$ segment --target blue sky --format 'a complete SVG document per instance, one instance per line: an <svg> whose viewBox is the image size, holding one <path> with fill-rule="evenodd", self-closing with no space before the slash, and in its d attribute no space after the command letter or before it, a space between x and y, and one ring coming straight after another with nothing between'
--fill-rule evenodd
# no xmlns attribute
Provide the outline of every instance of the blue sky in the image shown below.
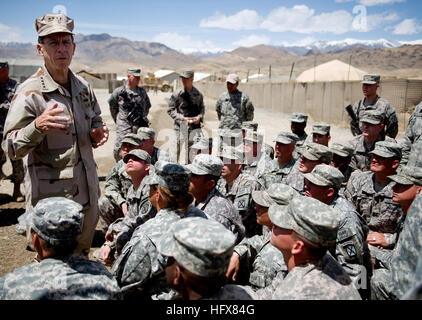
<svg viewBox="0 0 422 320"><path fill-rule="evenodd" d="M239 1L235 0L194 0L161 0L83 1L79 0L35 1L20 0L18 1L0 1L0 41L36 42L34 23L36 17L41 17L46 13L65 11L67 15L75 20L75 33L89 34L108 33L113 36L121 36L133 40L154 41L163 43L177 50L188 52L198 50L231 50L240 46L250 46L259 44L280 45L305 44L318 40L333 41L347 38L367 40L383 39L410 42L419 40L422 44L422 1L412 0L301 0L296 1L282 0Z"/></svg>

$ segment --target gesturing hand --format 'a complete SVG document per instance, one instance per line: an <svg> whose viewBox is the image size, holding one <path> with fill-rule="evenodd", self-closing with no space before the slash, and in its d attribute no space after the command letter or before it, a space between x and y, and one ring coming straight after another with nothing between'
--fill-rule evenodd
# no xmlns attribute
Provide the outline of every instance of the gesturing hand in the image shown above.
<svg viewBox="0 0 422 320"><path fill-rule="evenodd" d="M64 109L63 108L59 108L57 103L47 109L39 116L35 120L35 128L44 133L59 133L66 134L68 129L70 125L71 120L69 116L59 116L57 115L63 113Z"/></svg>
<svg viewBox="0 0 422 320"><path fill-rule="evenodd" d="M90 134L91 137L94 142L96 147L100 146L106 143L108 139L109 135L109 132L107 126L104 126L102 127L91 129Z"/></svg>

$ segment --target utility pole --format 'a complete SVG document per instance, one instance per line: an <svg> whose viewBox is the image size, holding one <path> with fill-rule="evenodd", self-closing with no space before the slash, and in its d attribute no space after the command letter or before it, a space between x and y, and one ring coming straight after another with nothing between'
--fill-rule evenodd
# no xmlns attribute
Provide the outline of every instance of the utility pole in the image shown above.
<svg viewBox="0 0 422 320"><path fill-rule="evenodd" d="M350 78L350 73L351 65L352 55L350 55L349 60L348 76L347 79L349 82Z"/></svg>
<svg viewBox="0 0 422 320"><path fill-rule="evenodd" d="M289 78L289 83L291 81L292 75L294 68L295 63L293 61L292 65Z"/></svg>
<svg viewBox="0 0 422 320"><path fill-rule="evenodd" d="M271 82L271 65L269 65L269 79Z"/></svg>

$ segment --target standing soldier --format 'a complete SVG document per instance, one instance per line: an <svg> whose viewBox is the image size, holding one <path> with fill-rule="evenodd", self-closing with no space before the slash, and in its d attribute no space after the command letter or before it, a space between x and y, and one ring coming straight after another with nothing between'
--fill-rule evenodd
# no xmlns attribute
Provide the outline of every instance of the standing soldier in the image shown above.
<svg viewBox="0 0 422 320"><path fill-rule="evenodd" d="M113 152L116 162L121 159L120 153L121 141L127 133L137 133L137 129L140 127L149 127L149 122L147 118L151 104L148 96L145 90L138 86L141 74L141 70L137 68L129 68L127 75L127 84L123 86L116 88L113 92L108 101L111 115L116 124L116 140Z"/></svg>
<svg viewBox="0 0 422 320"><path fill-rule="evenodd" d="M238 90L239 78L236 74L229 74L226 81L227 87L227 92L222 93L219 97L216 103L216 110L219 122L219 129L241 129L243 121L252 121L254 117L254 107L248 96L244 93Z"/></svg>
<svg viewBox="0 0 422 320"><path fill-rule="evenodd" d="M395 108L386 100L377 95L377 90L379 87L380 79L380 75L376 74L368 74L363 76L362 87L364 98L355 103L350 111L353 112L353 118L351 115L350 119L351 131L354 136L356 136L362 133L359 123L361 118L361 113L366 110L378 110L382 112L384 116L385 132L386 135L392 138L396 138L398 131L398 121Z"/></svg>
<svg viewBox="0 0 422 320"><path fill-rule="evenodd" d="M402 149L403 157L402 155L401 165L406 165L409 159L409 155L413 149L413 145L421 139L422 135L422 101L416 106L414 111L409 119L407 127L403 138L402 145Z"/></svg>
<svg viewBox="0 0 422 320"><path fill-rule="evenodd" d="M0 62L0 142L3 138L3 133L4 125L9 108L13 97L17 87L17 82L9 77L9 67L8 62ZM12 180L14 187L12 198L16 201L22 199L22 195L20 191L20 185L23 181L24 175L23 164L22 159L16 160L11 159L12 169ZM6 162L6 156L4 153L3 149L0 148L0 180L6 177L3 172L2 169L3 164Z"/></svg>
<svg viewBox="0 0 422 320"><path fill-rule="evenodd" d="M205 111L202 94L193 86L194 72L192 71L185 71L179 76L181 77L184 89L173 93L169 99L167 112L174 121L174 128L176 139L176 147L175 158L180 162L182 149L184 154L184 161L189 163L188 151L198 136L202 136L201 124L203 123ZM182 143L184 146L183 150L181 147Z"/></svg>

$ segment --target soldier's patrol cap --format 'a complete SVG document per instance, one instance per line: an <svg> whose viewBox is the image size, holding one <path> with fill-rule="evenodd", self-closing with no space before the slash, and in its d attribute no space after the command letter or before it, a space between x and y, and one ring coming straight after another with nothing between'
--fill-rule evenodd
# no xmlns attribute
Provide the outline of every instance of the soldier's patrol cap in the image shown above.
<svg viewBox="0 0 422 320"><path fill-rule="evenodd" d="M321 247L331 247L335 245L340 221L338 212L334 209L320 201L316 199L309 197L298 196L291 199L288 206L271 205L269 209L269 217L273 224L281 228L292 230L302 237L314 244Z"/></svg>
<svg viewBox="0 0 422 320"><path fill-rule="evenodd" d="M317 133L315 134L325 135L329 134L330 130L330 125L325 123L314 123L312 127L312 134Z"/></svg>
<svg viewBox="0 0 422 320"><path fill-rule="evenodd" d="M190 171L178 164L169 162L168 161L158 160L154 166L154 173L149 175L147 180L144 180L145 184L152 185L160 185L167 188L172 191L188 191L190 184Z"/></svg>
<svg viewBox="0 0 422 320"><path fill-rule="evenodd" d="M140 77L141 75L141 69L139 68L131 67L133 68L128 68L128 69L127 73L132 75L136 77Z"/></svg>
<svg viewBox="0 0 422 320"><path fill-rule="evenodd" d="M318 186L329 187L333 187L337 190L339 190L344 179L344 175L339 170L332 166L324 164L316 165L312 171L312 172L304 174L304 178L308 180L312 183Z"/></svg>
<svg viewBox="0 0 422 320"><path fill-rule="evenodd" d="M296 112L291 115L291 122L302 123L307 122L308 116L304 113Z"/></svg>
<svg viewBox="0 0 422 320"><path fill-rule="evenodd" d="M44 240L53 246L71 244L75 242L82 232L82 226L84 215L82 206L73 200L62 197L51 197L40 200L33 209L30 210L30 218L28 218L30 227Z"/></svg>
<svg viewBox="0 0 422 320"><path fill-rule="evenodd" d="M401 147L398 143L394 142L384 141L379 141L375 143L375 147L373 151L369 152L369 154L372 154L377 155L384 158L391 158L395 157L399 159L401 159L402 154Z"/></svg>
<svg viewBox="0 0 422 320"><path fill-rule="evenodd" d="M256 143L262 143L263 141L263 135L258 133L258 132L250 130L247 130L245 136L244 140Z"/></svg>
<svg viewBox="0 0 422 320"><path fill-rule="evenodd" d="M226 79L226 83L227 82L234 84L238 83L239 81L239 76L236 74L229 74Z"/></svg>
<svg viewBox="0 0 422 320"><path fill-rule="evenodd" d="M333 152L331 153L338 155L342 157L351 157L354 153L354 149L350 144L346 143L341 143L335 142L331 144L330 145L329 149Z"/></svg>
<svg viewBox="0 0 422 320"><path fill-rule="evenodd" d="M151 162L151 156L145 151L141 149L136 149L132 150L124 156L123 161L125 163L127 163L130 157L133 156L137 157L137 158L145 161L150 164Z"/></svg>
<svg viewBox="0 0 422 320"><path fill-rule="evenodd" d="M401 170L397 173L395 175L389 176L387 177L390 179L400 184L405 185L415 185L422 186L422 168L420 167L410 166L406 165L408 166L403 166Z"/></svg>
<svg viewBox="0 0 422 320"><path fill-rule="evenodd" d="M225 159L235 160L241 162L243 161L243 151L239 149L241 148L229 146L228 145L224 145L220 151L218 152L218 156Z"/></svg>
<svg viewBox="0 0 422 320"><path fill-rule="evenodd" d="M127 133L122 140L121 144L125 143L129 143L136 146L140 146L142 142L142 141L138 135L133 133Z"/></svg>
<svg viewBox="0 0 422 320"><path fill-rule="evenodd" d="M190 71L190 70L188 71L183 71L180 75L180 77L185 78L189 78L194 77L194 71Z"/></svg>
<svg viewBox="0 0 422 320"><path fill-rule="evenodd" d="M385 117L383 112L378 110L367 110L363 112L360 118L360 122L364 122L376 125L382 123L384 123L384 117Z"/></svg>
<svg viewBox="0 0 422 320"><path fill-rule="evenodd" d="M282 131L280 132L279 132L274 142L279 142L277 143L285 144L296 143L299 139L299 138L296 134L289 132Z"/></svg>
<svg viewBox="0 0 422 320"><path fill-rule="evenodd" d="M283 205L287 205L290 201L297 193L293 188L285 184L281 183L275 183L271 184L267 190L262 190L258 191L258 190L252 192L252 198L254 202L263 207L269 207L274 204Z"/></svg>
<svg viewBox="0 0 422 320"><path fill-rule="evenodd" d="M208 278L221 276L225 274L232 255L236 240L235 235L220 223L212 219L206 219L199 217L189 217L180 220L171 226L168 233L162 236L157 245L157 249L162 255L172 257L182 266L196 275Z"/></svg>
<svg viewBox="0 0 422 320"><path fill-rule="evenodd" d="M380 82L380 75L378 74L367 74L363 76L363 81L360 83L365 84L371 84L369 85L375 84Z"/></svg>
<svg viewBox="0 0 422 320"><path fill-rule="evenodd" d="M205 154L199 154L195 156L195 157L192 163L185 166L189 171L196 175L212 175L218 177L221 175L221 171L224 165L221 159L213 155Z"/></svg>
<svg viewBox="0 0 422 320"><path fill-rule="evenodd" d="M64 14L60 13L61 14L47 14L42 17L35 20L35 27L39 37L43 37L55 33L66 33L73 34L74 25L74 21L68 17Z"/></svg>
<svg viewBox="0 0 422 320"><path fill-rule="evenodd" d="M196 141L191 147L191 149L198 150L208 150L212 148L213 139L212 138L202 137Z"/></svg>
<svg viewBox="0 0 422 320"><path fill-rule="evenodd" d="M300 152L302 156L309 160L314 161L321 161L325 163L329 163L330 162L332 157L332 153L329 148L323 145L312 142L308 142Z"/></svg>
<svg viewBox="0 0 422 320"><path fill-rule="evenodd" d="M258 125L258 123L254 121L246 121L242 122L242 130L250 130L257 131Z"/></svg>
<svg viewBox="0 0 422 320"><path fill-rule="evenodd" d="M8 62L6 61L0 61L0 69L4 68L8 68L9 66Z"/></svg>
<svg viewBox="0 0 422 320"><path fill-rule="evenodd" d="M155 137L155 133L154 129L147 127L141 127L137 130L137 134L141 140L142 141L152 139L156 138Z"/></svg>

